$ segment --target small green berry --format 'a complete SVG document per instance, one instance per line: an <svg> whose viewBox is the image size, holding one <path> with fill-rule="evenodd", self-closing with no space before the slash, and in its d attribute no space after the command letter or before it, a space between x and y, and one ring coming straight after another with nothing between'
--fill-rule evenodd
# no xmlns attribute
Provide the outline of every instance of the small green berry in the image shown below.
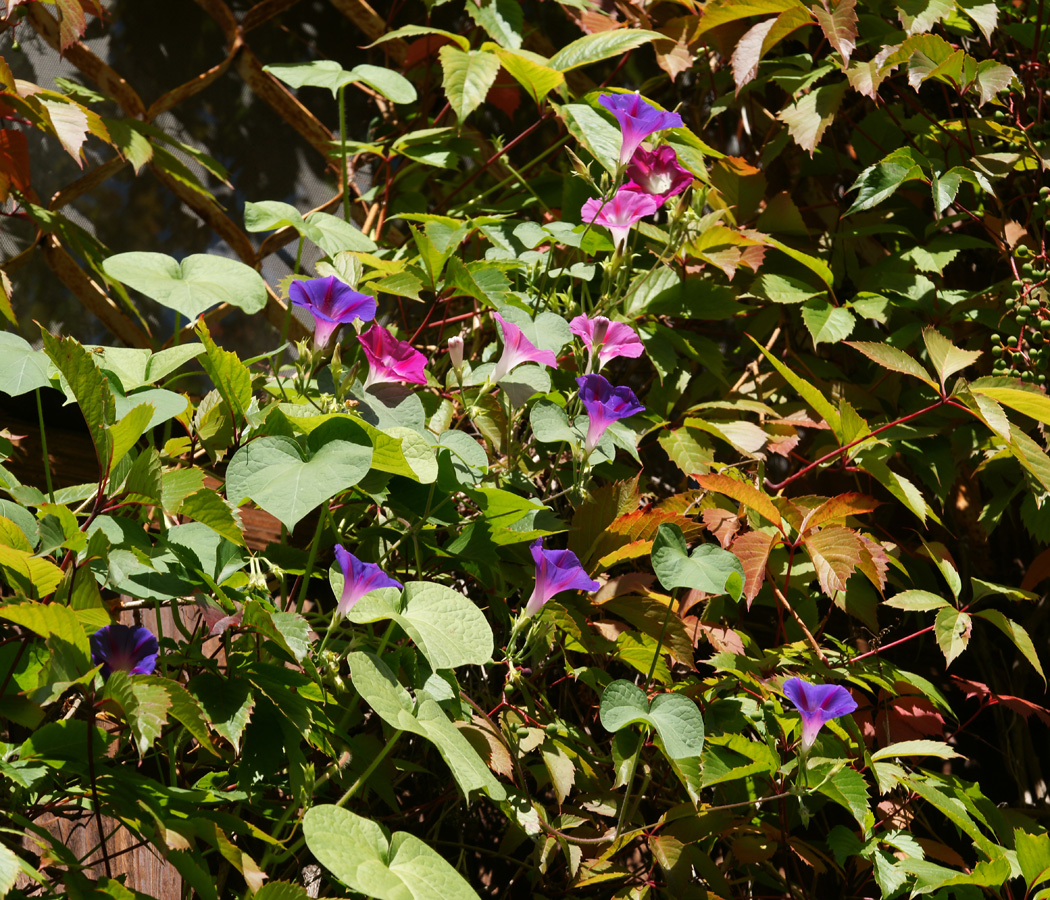
<svg viewBox="0 0 1050 900"><path fill-rule="evenodd" d="M1007 342L1008 346L1012 347L1016 347L1018 343L1018 337L1013 335L1012 335L1007 338Z"/></svg>

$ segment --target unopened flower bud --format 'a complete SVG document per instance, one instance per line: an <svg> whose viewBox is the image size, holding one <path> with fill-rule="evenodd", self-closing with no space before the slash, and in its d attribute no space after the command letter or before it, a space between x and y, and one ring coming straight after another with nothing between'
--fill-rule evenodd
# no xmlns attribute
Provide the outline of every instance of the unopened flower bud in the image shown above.
<svg viewBox="0 0 1050 900"><path fill-rule="evenodd" d="M464 359L464 340L462 336L453 336L448 339L448 348L450 360L455 370L458 371L462 368Z"/></svg>

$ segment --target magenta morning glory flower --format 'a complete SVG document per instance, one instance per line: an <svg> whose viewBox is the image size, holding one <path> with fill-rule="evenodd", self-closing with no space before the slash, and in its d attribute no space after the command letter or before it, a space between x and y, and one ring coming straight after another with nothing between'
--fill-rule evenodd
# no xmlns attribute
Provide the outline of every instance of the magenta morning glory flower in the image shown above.
<svg viewBox="0 0 1050 900"><path fill-rule="evenodd" d="M783 683L783 692L799 711L802 721L801 750L806 753L811 748L819 731L827 721L853 712L858 704L844 687L837 685L814 685L793 676Z"/></svg>
<svg viewBox="0 0 1050 900"><path fill-rule="evenodd" d="M156 667L159 649L158 640L149 630L143 627L131 627L119 624L112 624L101 628L90 636L91 655L93 664L102 666L101 672L104 678L108 678L113 671L124 671L130 674L152 674Z"/></svg>
<svg viewBox="0 0 1050 900"><path fill-rule="evenodd" d="M362 562L340 545L336 545L334 549L335 555L343 574L343 591L336 610L336 616L345 616L362 597L374 590L388 587L403 588L402 584L384 573L378 565Z"/></svg>
<svg viewBox="0 0 1050 900"><path fill-rule="evenodd" d="M613 422L644 411L634 392L628 387L614 387L604 376L597 374L589 374L576 378L579 389L579 397L588 415L589 423L584 447L588 454L595 448L607 428Z"/></svg>
<svg viewBox="0 0 1050 900"><path fill-rule="evenodd" d="M313 315L315 322L314 348L323 348L327 345L332 335L339 326L350 322L355 318L367 321L375 318L377 307L375 298L355 291L334 276L293 281L289 288L289 297L293 305L307 309Z"/></svg>
<svg viewBox="0 0 1050 900"><path fill-rule="evenodd" d="M581 220L609 229L613 236L616 249L622 251L631 228L641 219L654 213L660 207L660 202L652 195L635 191L622 187L612 199L606 201L599 198L588 200L581 209Z"/></svg>
<svg viewBox="0 0 1050 900"><path fill-rule="evenodd" d="M492 313L493 317L499 324L502 330L504 346L503 351L490 378L494 383L506 376L513 368L522 363L533 362L557 369L557 359L553 351L538 349L526 338L520 328L505 320L497 313Z"/></svg>
<svg viewBox="0 0 1050 900"><path fill-rule="evenodd" d="M643 140L653 133L672 127L680 127L684 124L681 116L676 113L657 110L635 92L631 94L601 95L599 99L600 104L613 113L620 125L622 134L622 142L620 160L621 165L627 163Z"/></svg>
<svg viewBox="0 0 1050 900"><path fill-rule="evenodd" d="M543 539L539 538L529 546L536 566L536 580L534 589L525 607L525 617L532 616L542 608L546 602L562 591L571 590L597 591L601 584L589 578L575 554L567 550L543 550Z"/></svg>
<svg viewBox="0 0 1050 900"><path fill-rule="evenodd" d="M617 357L637 358L644 352L644 348L634 329L624 323L611 321L603 316L589 318L580 314L570 322L570 331L581 339L588 350L588 370L590 366L596 349L598 352L598 366L599 370L609 359Z"/></svg>
<svg viewBox="0 0 1050 900"><path fill-rule="evenodd" d="M376 323L358 337L369 363L369 373L364 385L366 389L373 384L392 382L408 382L426 385L426 378L423 371L427 361L425 356L413 348L408 342L402 341L392 336L387 329Z"/></svg>
<svg viewBox="0 0 1050 900"><path fill-rule="evenodd" d="M693 174L679 164L676 152L672 147L664 145L652 151L639 148L634 154L626 169L626 174L629 180L624 189L648 194L657 198L662 206L669 198L682 193L691 185L694 179Z"/></svg>

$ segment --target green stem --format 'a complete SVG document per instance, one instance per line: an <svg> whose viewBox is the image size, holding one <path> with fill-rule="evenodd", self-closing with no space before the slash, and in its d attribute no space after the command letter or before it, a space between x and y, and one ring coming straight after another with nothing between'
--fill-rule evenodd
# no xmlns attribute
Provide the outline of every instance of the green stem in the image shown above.
<svg viewBox="0 0 1050 900"><path fill-rule="evenodd" d="M296 613L301 615L310 581L318 555L320 540L328 512L328 506L324 503L311 545L306 568L304 573L300 591L296 606Z"/></svg>
<svg viewBox="0 0 1050 900"><path fill-rule="evenodd" d="M367 781L386 757L393 749L397 741L403 732L397 729L391 736L380 753L374 758L365 771L336 803L335 806L342 807L347 803Z"/></svg>
<svg viewBox="0 0 1050 900"><path fill-rule="evenodd" d="M645 684L645 690L647 691L652 680L659 658L669 621L673 608L673 595L669 600L661 631L650 667L647 676Z"/></svg>
<svg viewBox="0 0 1050 900"><path fill-rule="evenodd" d="M338 97L340 132L340 153L343 188L343 203L344 219L349 222L350 216L349 181L347 163L346 130L346 113L345 94L346 84L339 88Z"/></svg>
<svg viewBox="0 0 1050 900"><path fill-rule="evenodd" d="M53 489L51 471L47 445L40 390L35 388L36 402L44 468L49 501L53 504L55 503L55 498Z"/></svg>
<svg viewBox="0 0 1050 900"><path fill-rule="evenodd" d="M645 734L639 735L639 740L631 761L628 776L625 785L625 793L621 806L614 838L614 841L618 839L622 833L630 803L630 798L637 766L645 740Z"/></svg>

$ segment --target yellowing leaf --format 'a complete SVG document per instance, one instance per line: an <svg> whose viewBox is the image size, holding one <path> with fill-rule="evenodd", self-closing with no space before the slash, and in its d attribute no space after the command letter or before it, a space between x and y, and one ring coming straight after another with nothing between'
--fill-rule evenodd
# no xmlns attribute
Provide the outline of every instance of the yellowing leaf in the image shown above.
<svg viewBox="0 0 1050 900"><path fill-rule="evenodd" d="M843 81L814 89L791 105L782 110L777 116L788 128L789 133L798 145L812 155L824 132L833 120L848 85Z"/></svg>
<svg viewBox="0 0 1050 900"><path fill-rule="evenodd" d="M750 484L742 482L725 475L714 474L696 476L695 480L704 488L734 499L757 512L778 528L782 529L782 520L779 512L769 497L761 491Z"/></svg>
<svg viewBox="0 0 1050 900"><path fill-rule="evenodd" d="M804 537L803 544L813 563L822 590L830 597L836 592L845 590L847 580L861 561L864 550L860 537L856 532L842 526L830 525L815 534Z"/></svg>
<svg viewBox="0 0 1050 900"><path fill-rule="evenodd" d="M483 102L496 78L500 67L500 58L492 53L477 51L464 51L448 45L441 47L439 52L443 73L443 86L449 101L461 122Z"/></svg>
<svg viewBox="0 0 1050 900"><path fill-rule="evenodd" d="M751 531L737 538L730 548L740 561L745 575L744 592L749 608L751 603L760 591L765 579L765 571L768 555L777 536L761 531Z"/></svg>
<svg viewBox="0 0 1050 900"><path fill-rule="evenodd" d="M946 338L933 328L926 328L922 334L933 365L938 374L942 387L950 375L962 370L977 360L981 355L981 351L968 351L957 348Z"/></svg>

